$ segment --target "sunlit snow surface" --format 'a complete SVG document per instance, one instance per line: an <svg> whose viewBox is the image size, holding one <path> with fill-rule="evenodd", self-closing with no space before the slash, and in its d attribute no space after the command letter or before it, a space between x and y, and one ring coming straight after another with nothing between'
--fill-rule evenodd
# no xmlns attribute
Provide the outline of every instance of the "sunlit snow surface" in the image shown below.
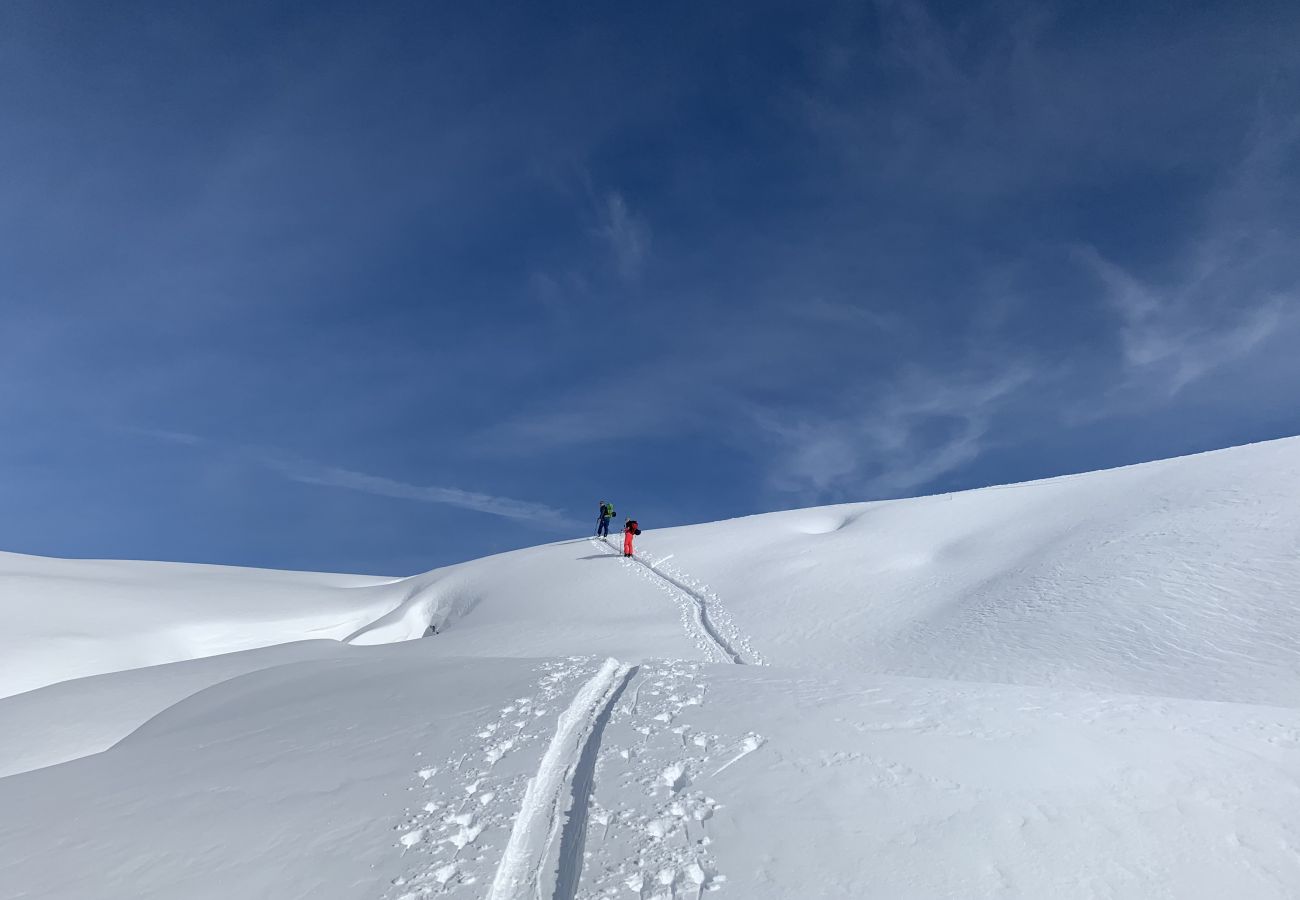
<svg viewBox="0 0 1300 900"><path fill-rule="evenodd" d="M215 567L0 556L0 729L0 898L581 898L1300 897L1300 439L1112 471L945 496L797 511L644 534L632 561L585 537L400 579L284 573Z"/></svg>

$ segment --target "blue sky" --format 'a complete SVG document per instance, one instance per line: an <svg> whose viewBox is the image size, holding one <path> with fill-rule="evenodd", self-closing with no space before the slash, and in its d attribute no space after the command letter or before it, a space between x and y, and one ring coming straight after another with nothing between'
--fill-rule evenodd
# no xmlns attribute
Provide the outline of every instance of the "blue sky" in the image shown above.
<svg viewBox="0 0 1300 900"><path fill-rule="evenodd" d="M148 558L397 574L585 532L602 497L649 528L820 503L914 495L1098 468L1300 433L1300 61L1300 11L1292 4L789 3L487 4L360 2L101 3L9 0L0 6L0 548L53 555Z"/></svg>

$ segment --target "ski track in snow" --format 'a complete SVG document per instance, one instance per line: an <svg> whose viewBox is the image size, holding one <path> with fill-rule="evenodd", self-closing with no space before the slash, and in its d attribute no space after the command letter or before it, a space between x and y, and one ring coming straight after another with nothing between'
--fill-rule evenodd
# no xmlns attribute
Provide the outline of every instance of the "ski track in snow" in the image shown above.
<svg viewBox="0 0 1300 900"><path fill-rule="evenodd" d="M634 895L639 900L698 900L704 893L720 890L728 879L718 871L707 823L723 805L707 792L707 782L721 757L729 759L752 744L762 745L764 739L752 734L740 740L699 729L690 722L706 706L707 688L701 663L668 661L642 664L635 686L615 708L608 731L618 736L602 742L597 767L597 784L591 799L589 846L586 874L576 900L607 900Z"/></svg>
<svg viewBox="0 0 1300 900"><path fill-rule="evenodd" d="M420 766L412 790L423 790L430 798L397 825L397 849L418 859L404 874L394 879L386 896L395 900L485 897L492 900L606 900L630 891L640 900L674 900L721 889L725 881L710 853L705 823L721 805L693 784L739 762L764 744L760 736L725 737L675 722L684 712L703 706L706 692L698 663L675 661L636 667L581 656L546 663L532 695L504 702L494 721L478 723L462 747L440 762ZM668 593L680 611L684 627L710 661L761 665L765 661L740 631L716 594L684 573L637 556L621 559L624 566ZM610 790L641 797L608 810L596 801L601 777L612 768L619 771ZM520 771L515 751L549 740L536 773ZM624 745L603 746L602 736L610 724L635 738ZM621 555L606 542L591 539L602 552ZM593 858L601 866L584 872ZM574 697L554 720L570 693Z"/></svg>
<svg viewBox="0 0 1300 900"><path fill-rule="evenodd" d="M417 853L417 860L407 872L394 880L386 896L399 900L421 900L428 897L480 898L485 884L510 837L534 774L520 768L516 761L518 750L547 740L555 714L582 679L590 683L595 661L581 656L546 662L532 696L516 698L502 705L495 719L474 725L464 744L441 762L422 764L412 790L423 790L429 799L416 809L409 810L398 830L397 845L403 855Z"/></svg>
<svg viewBox="0 0 1300 900"><path fill-rule="evenodd" d="M585 849L595 776L603 734L611 718L613 710L627 686L639 670L639 666L627 667L607 700L596 717L591 731L583 745L572 772L569 810L559 839L554 900L575 900L586 857Z"/></svg>
<svg viewBox="0 0 1300 900"><path fill-rule="evenodd" d="M670 595L679 608L684 627L693 636L698 647L709 655L712 660L737 664L765 664L764 657L753 648L749 638L740 631L719 597L709 589L684 573L666 565L667 557L656 563L647 562L641 555L622 557L620 551L598 538L591 538L591 542L602 551L621 558L623 565L655 584Z"/></svg>
<svg viewBox="0 0 1300 900"><path fill-rule="evenodd" d="M571 804L564 804L564 788L570 783L607 707L612 704L634 669L611 658L581 688L570 705L559 717L555 734L547 748L535 777L530 779L487 900L531 900L542 895L549 871L548 864L557 845L563 847L567 820L578 812L570 807L582 805L584 814L588 796L574 797ZM556 883L550 892L554 900L568 900L573 896L581 865L581 857L575 860L560 859L555 874ZM565 884L573 885L565 895ZM580 827L583 816L576 817Z"/></svg>
<svg viewBox="0 0 1300 900"><path fill-rule="evenodd" d="M439 763L421 763L412 791L424 790L429 800L407 814L397 830L396 846L402 856L415 855L416 863L384 895L395 900L485 897L492 900L602 900L634 895L639 900L688 900L722 888L726 882L711 854L707 822L722 805L706 791L708 780L762 747L765 739L755 734L723 736L697 725L707 697L706 671L700 662L658 661L631 666L576 657L545 664L533 695L505 703L494 720L471 723L472 733L463 745ZM547 745L535 773L520 768L530 756L516 751L545 740Z"/></svg>

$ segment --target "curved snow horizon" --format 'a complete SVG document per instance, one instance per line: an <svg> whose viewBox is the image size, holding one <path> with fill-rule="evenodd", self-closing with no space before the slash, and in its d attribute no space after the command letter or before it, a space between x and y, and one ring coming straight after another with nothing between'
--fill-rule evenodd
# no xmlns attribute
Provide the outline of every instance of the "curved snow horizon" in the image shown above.
<svg viewBox="0 0 1300 900"><path fill-rule="evenodd" d="M0 884L39 898L294 896L404 900L498 896L693 898L1048 896L1290 897L1300 893L1300 553L1300 437L1112 470L921 498L828 506L645 532L634 560L587 536L396 578L0 554Z"/></svg>

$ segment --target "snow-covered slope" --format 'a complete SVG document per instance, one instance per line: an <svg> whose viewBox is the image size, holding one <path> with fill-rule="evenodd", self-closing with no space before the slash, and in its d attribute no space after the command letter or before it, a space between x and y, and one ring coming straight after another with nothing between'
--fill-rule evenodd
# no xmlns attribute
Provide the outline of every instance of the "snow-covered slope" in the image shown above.
<svg viewBox="0 0 1300 900"><path fill-rule="evenodd" d="M933 497L770 514L735 521L648 533L641 549L711 585L773 663L936 677L1300 705L1300 439L1289 439L1103 472Z"/></svg>
<svg viewBox="0 0 1300 900"><path fill-rule="evenodd" d="M1295 602L1300 566L1300 438L1108 471L941 496L776 513L692 527L646 531L639 554L688 588L703 587L773 663L937 677L1270 702L1300 703L1300 639ZM445 628L438 649L459 655L545 655L575 653L682 656L692 652L667 603L650 601L663 583L624 577L617 563L584 539L495 556L400 580L173 564L60 560L0 554L0 696L74 677L321 637L370 644L420 637L431 622Z"/></svg>
<svg viewBox="0 0 1300 900"><path fill-rule="evenodd" d="M0 613L6 626L0 632L0 697L67 679L314 638L345 639L383 613L383 591L366 591L396 580L359 576L285 572L216 566L130 561L62 560L0 552Z"/></svg>
<svg viewBox="0 0 1300 900"><path fill-rule="evenodd" d="M1275 708L1078 694L1040 689L649 660L610 698L596 660L441 659L424 651L429 641L367 650L344 662L315 661L265 669L213 687L168 711L108 753L0 780L0 895L9 898L271 898L696 897L699 879L720 898L1163 897L1294 898L1300 879L1296 809L1300 809L1300 714ZM489 894L511 843L523 847L520 891ZM525 802L532 779L551 788L532 803ZM571 709L573 728L558 728L559 716ZM514 838L517 821L533 823Z"/></svg>
<svg viewBox="0 0 1300 900"><path fill-rule="evenodd" d="M43 897L697 897L1138 897L1300 897L1300 438L1105 472L944 496L779 513L680 529L647 530L632 561L585 537L399 579L0 556L0 695L0 756L0 815L0 896Z"/></svg>

